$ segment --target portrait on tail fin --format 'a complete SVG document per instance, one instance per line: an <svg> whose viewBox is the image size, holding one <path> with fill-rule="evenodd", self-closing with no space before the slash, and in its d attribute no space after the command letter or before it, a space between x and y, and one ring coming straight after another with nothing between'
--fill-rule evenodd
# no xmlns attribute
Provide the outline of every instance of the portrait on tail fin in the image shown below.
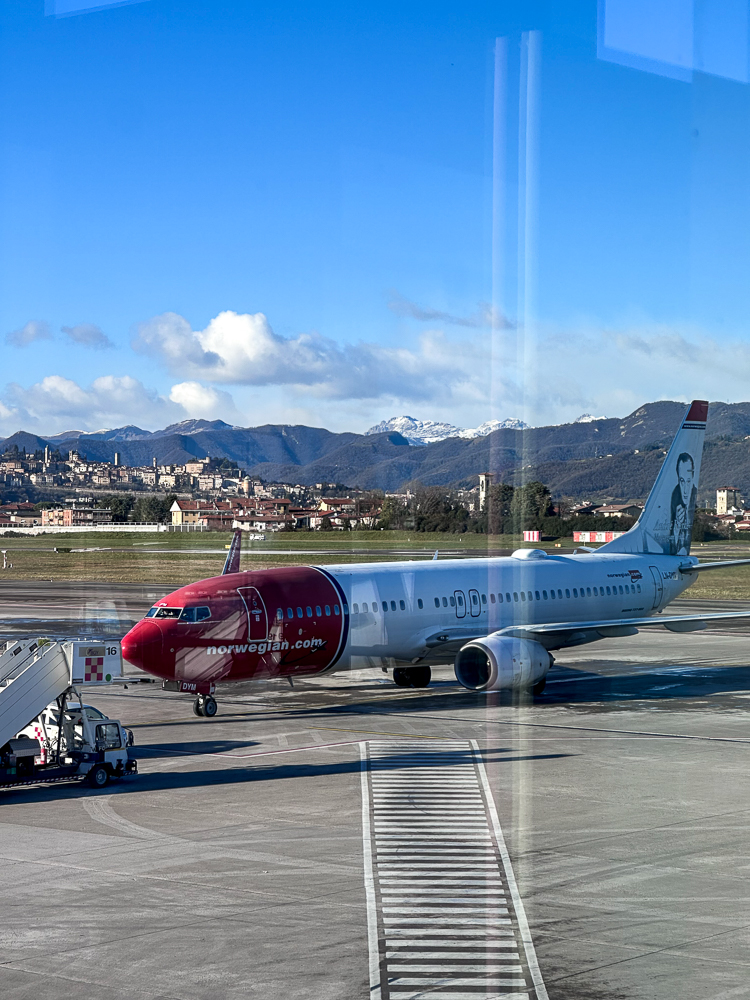
<svg viewBox="0 0 750 1000"><path fill-rule="evenodd" d="M671 496L671 513L669 547L665 554L678 555L689 555L693 521L696 503L697 490L694 484L695 474L695 463L691 455L683 451L676 461L677 481Z"/></svg>

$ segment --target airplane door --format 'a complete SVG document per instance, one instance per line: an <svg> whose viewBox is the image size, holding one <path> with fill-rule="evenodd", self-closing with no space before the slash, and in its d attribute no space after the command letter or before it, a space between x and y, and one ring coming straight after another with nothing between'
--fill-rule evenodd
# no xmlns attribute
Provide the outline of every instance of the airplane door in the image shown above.
<svg viewBox="0 0 750 1000"><path fill-rule="evenodd" d="M462 591L456 590L458 591L454 591L456 617L461 618L465 617L466 613L466 605L465 596Z"/></svg>
<svg viewBox="0 0 750 1000"><path fill-rule="evenodd" d="M471 616L478 617L481 611L481 605L478 591L473 589L469 591L469 608Z"/></svg>
<svg viewBox="0 0 750 1000"><path fill-rule="evenodd" d="M266 608L258 590L253 587L240 587L238 592L245 606L248 620L248 641L266 640L268 633L268 620Z"/></svg>
<svg viewBox="0 0 750 1000"><path fill-rule="evenodd" d="M654 585L654 597L653 608L655 609L659 607L662 601L663 595L663 584L659 570L655 567L651 566L650 569L653 579Z"/></svg>

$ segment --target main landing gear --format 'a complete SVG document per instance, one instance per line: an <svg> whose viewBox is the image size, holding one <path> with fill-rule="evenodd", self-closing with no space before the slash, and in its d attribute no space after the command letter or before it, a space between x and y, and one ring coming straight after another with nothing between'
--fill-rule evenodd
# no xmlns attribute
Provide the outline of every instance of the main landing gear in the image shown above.
<svg viewBox="0 0 750 1000"><path fill-rule="evenodd" d="M431 679L431 669L428 665L418 667L395 667L393 670L393 679L395 684L400 687L419 688L429 687Z"/></svg>
<svg viewBox="0 0 750 1000"><path fill-rule="evenodd" d="M210 695L198 695L193 704L193 711L196 716L212 718L217 714L217 701Z"/></svg>

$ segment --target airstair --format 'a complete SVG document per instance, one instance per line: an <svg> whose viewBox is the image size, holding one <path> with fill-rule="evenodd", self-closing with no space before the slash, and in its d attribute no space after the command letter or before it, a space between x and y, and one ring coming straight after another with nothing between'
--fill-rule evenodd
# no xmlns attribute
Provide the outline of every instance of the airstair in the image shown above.
<svg viewBox="0 0 750 1000"><path fill-rule="evenodd" d="M39 638L9 643L4 652L0 656L0 747L19 732L49 705L66 692L73 682L71 660L61 643Z"/></svg>

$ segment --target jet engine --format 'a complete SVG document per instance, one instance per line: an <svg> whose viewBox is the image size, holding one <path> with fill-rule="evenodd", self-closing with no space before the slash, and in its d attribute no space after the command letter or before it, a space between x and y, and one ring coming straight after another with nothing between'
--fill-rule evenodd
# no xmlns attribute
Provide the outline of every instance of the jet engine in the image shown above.
<svg viewBox="0 0 750 1000"><path fill-rule="evenodd" d="M506 689L532 688L541 692L552 661L551 654L537 641L493 634L484 638L476 639L463 646L456 656L454 668L457 680L466 688L477 691L496 691Z"/></svg>

